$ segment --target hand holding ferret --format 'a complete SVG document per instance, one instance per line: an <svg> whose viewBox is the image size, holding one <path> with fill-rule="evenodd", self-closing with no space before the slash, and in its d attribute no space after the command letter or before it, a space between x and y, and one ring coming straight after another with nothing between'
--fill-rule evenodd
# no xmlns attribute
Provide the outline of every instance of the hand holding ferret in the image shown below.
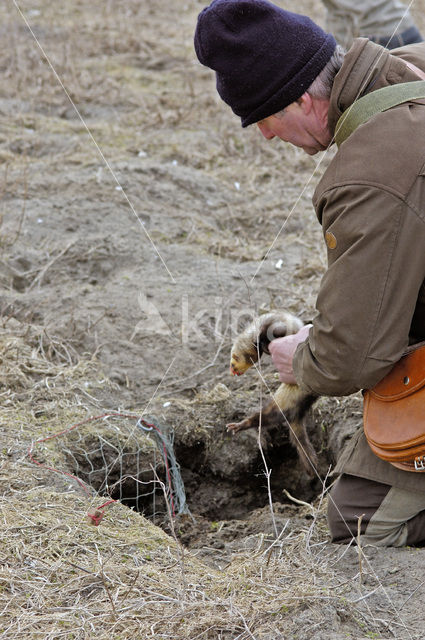
<svg viewBox="0 0 425 640"><path fill-rule="evenodd" d="M313 325L309 324L302 327L297 333L276 339L271 341L268 348L274 364L279 374L279 379L283 382L289 384L296 384L296 380L294 374L292 364L294 354L298 345L306 340L309 334L310 329Z"/></svg>
<svg viewBox="0 0 425 640"><path fill-rule="evenodd" d="M259 360L263 352L269 353L273 351L278 367L282 367L284 379L293 379L292 358L299 343L304 341L308 335L311 325L305 325L296 317L283 310L261 316L253 321L235 340L231 353L230 371L234 375L242 375ZM306 431L305 420L307 413L317 398L314 394L303 392L297 384L284 382L279 387L272 399L264 408L239 422L226 424L227 430L235 434L240 431L261 426L265 428L276 426L288 426L290 441L296 448L302 463L308 475L312 476L317 464L317 456Z"/></svg>

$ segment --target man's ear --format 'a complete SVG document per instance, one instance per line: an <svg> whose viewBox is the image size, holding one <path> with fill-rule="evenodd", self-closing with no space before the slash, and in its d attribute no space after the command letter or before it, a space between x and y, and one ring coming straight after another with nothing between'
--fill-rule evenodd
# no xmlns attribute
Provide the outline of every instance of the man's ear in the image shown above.
<svg viewBox="0 0 425 640"><path fill-rule="evenodd" d="M309 114L313 106L313 103L312 98L308 92L305 92L297 101L306 116L307 115Z"/></svg>

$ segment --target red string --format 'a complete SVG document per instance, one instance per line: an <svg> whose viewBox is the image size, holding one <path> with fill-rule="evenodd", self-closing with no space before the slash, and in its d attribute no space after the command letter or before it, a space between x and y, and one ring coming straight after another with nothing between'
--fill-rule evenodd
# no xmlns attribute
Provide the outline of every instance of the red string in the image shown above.
<svg viewBox="0 0 425 640"><path fill-rule="evenodd" d="M104 507L112 503L116 503L116 500L111 499L99 507L97 508L92 508L88 511L87 516L89 519L89 523L95 526L99 525L104 515Z"/></svg>
<svg viewBox="0 0 425 640"><path fill-rule="evenodd" d="M153 429L162 435L160 430L155 424L146 422L145 420L134 414L126 414L115 412L111 412L91 417L74 424L70 427L50 436L38 439L32 443L28 448L28 456L32 462L43 469L55 472L69 477L77 482L88 495L90 494L85 482L73 474L42 464L36 460L33 453L36 445L58 437L70 432L83 425L93 421L110 417L120 417L139 421L142 424L150 429ZM98 508L91 508L87 514L89 522L98 527L104 515L104 508L110 504L118 501L111 499L106 502ZM162 442L167 479L169 489L170 501L172 516L175 517L175 509L172 488L172 481L165 444Z"/></svg>

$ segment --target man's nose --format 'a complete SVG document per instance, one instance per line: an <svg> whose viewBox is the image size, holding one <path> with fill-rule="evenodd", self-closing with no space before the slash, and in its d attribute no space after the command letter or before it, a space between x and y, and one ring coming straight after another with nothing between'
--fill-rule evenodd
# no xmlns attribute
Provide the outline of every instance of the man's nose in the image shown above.
<svg viewBox="0 0 425 640"><path fill-rule="evenodd" d="M262 135L268 140L269 140L275 137L275 134L270 131L269 127L264 124L261 121L256 123Z"/></svg>

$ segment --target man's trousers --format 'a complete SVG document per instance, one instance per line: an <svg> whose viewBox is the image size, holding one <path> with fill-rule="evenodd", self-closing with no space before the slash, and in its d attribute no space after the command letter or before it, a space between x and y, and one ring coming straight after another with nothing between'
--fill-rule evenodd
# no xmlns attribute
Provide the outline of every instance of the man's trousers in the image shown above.
<svg viewBox="0 0 425 640"><path fill-rule="evenodd" d="M330 492L328 504L328 521L333 543L347 543L358 536L358 529L360 520L360 540L362 544L370 544L378 546L425 546L425 493L414 492L363 478L346 474L342 474L338 479Z"/></svg>
<svg viewBox="0 0 425 640"><path fill-rule="evenodd" d="M366 37L389 49L421 41L423 40L405 4L397 0L322 0L327 10L326 23L326 29L334 35L339 44L348 50L354 38L359 37Z"/></svg>

